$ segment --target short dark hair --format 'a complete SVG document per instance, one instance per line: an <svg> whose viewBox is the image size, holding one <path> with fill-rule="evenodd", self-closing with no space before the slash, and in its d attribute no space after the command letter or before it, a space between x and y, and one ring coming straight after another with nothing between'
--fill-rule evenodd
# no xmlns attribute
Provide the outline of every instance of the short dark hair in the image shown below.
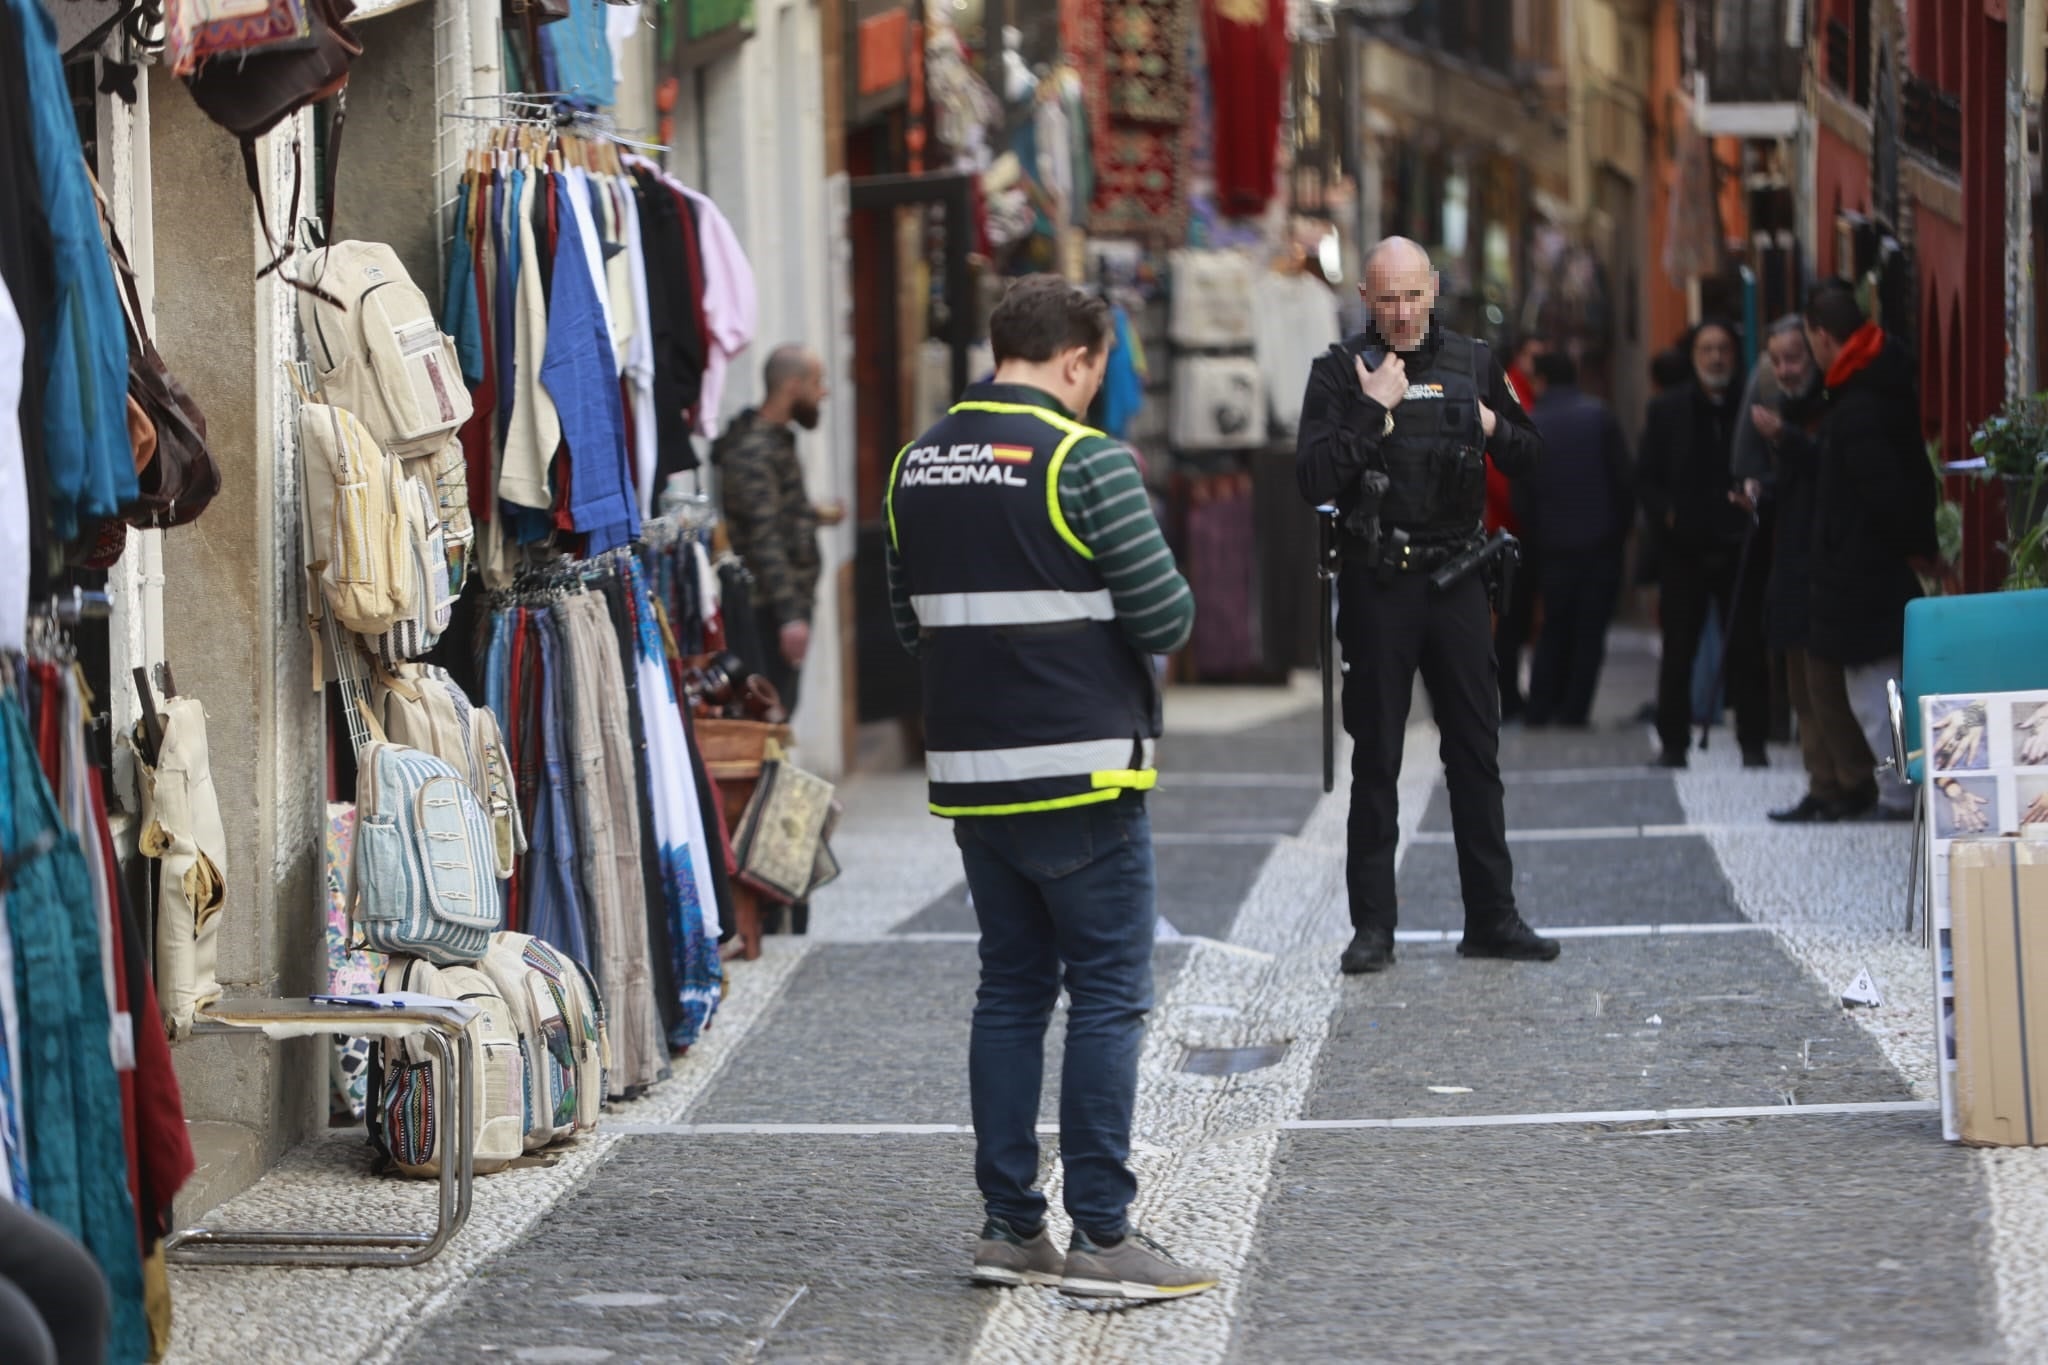
<svg viewBox="0 0 2048 1365"><path fill-rule="evenodd" d="M1717 316L1707 316L1695 325L1686 336L1683 348L1688 360L1702 335L1709 330L1720 330L1727 336L1734 347L1740 350L1743 341L1740 326L1728 318Z"/></svg>
<svg viewBox="0 0 2048 1365"><path fill-rule="evenodd" d="M1676 347L1668 348L1656 354L1651 360L1650 372L1653 385L1661 391L1686 383L1691 378L1692 370L1688 347L1682 350Z"/></svg>
<svg viewBox="0 0 2048 1365"><path fill-rule="evenodd" d="M1867 316L1856 296L1854 286L1845 280L1829 279L1816 284L1809 292L1804 312L1805 321L1839 341L1846 341L1866 323Z"/></svg>
<svg viewBox="0 0 2048 1365"><path fill-rule="evenodd" d="M1112 328L1112 313L1106 300L1056 275L1040 273L1024 276L1012 284L991 315L989 328L994 360L999 365L1012 360L1041 364L1077 346L1093 354L1107 344Z"/></svg>
<svg viewBox="0 0 2048 1365"><path fill-rule="evenodd" d="M767 357L763 370L764 393L772 396L785 385L801 378L809 373L813 360L811 352L801 344L787 343L776 347Z"/></svg>
<svg viewBox="0 0 2048 1365"><path fill-rule="evenodd" d="M1577 384L1579 379L1579 368L1569 353L1561 348L1545 350L1534 359L1533 366L1535 376L1548 386L1572 386Z"/></svg>

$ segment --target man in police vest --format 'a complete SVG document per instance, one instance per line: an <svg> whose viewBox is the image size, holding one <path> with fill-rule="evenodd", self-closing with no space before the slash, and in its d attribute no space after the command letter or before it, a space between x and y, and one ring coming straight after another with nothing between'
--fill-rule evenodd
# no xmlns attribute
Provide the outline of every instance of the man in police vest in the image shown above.
<svg viewBox="0 0 2048 1365"><path fill-rule="evenodd" d="M1079 1296L1163 1299L1210 1289L1216 1276L1183 1266L1127 1222L1137 1183L1127 1164L1144 1018L1151 1005L1156 883L1145 802L1162 715L1148 656L1180 647L1191 631L1194 603L1153 518L1131 452L1077 421L1101 384L1112 338L1108 305L1056 276L1034 275L1015 282L989 321L997 372L896 456L887 499L891 609L901 643L921 659L931 811L952 819L980 929L981 976L969 1054L977 1172L988 1215L974 1257L973 1278L995 1285L1054 1285ZM1037 1135L1045 1033L1063 984L1070 1001L1059 1119L1065 1205L1075 1229L1064 1255L1046 1227Z"/></svg>
<svg viewBox="0 0 2048 1365"><path fill-rule="evenodd" d="M1329 350L1312 365L1297 443L1299 485L1311 504L1337 506L1342 524L1337 633L1344 657L1343 720L1355 743L1347 844L1347 885L1354 937L1340 960L1345 973L1377 972L1393 963L1396 918L1397 784L1415 674L1421 672L1439 731L1466 911L1461 956L1549 961L1558 955L1557 942L1536 935L1516 912L1498 763L1499 701L1486 573L1472 573L1440 587L1431 580L1481 541L1487 456L1511 479L1530 469L1541 454L1541 439L1488 347L1434 322L1438 279L1424 250L1404 238L1388 238L1368 253L1361 292L1370 314L1369 330Z"/></svg>

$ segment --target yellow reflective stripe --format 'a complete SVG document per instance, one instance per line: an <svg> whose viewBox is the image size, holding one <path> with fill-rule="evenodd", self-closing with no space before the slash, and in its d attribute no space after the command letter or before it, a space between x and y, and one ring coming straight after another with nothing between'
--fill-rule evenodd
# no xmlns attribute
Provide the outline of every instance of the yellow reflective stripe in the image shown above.
<svg viewBox="0 0 2048 1365"><path fill-rule="evenodd" d="M1064 516L1058 496L1058 481L1063 464L1073 446L1088 434L1085 428L1068 435L1056 449L1048 464L1046 475L1046 496L1049 515L1055 531L1084 560L1093 560L1094 552L1082 542L1074 532Z"/></svg>
<svg viewBox="0 0 2048 1365"><path fill-rule="evenodd" d="M901 448L893 461L885 494L885 507L891 548L900 549L893 506L893 496L903 460L915 442L911 442Z"/></svg>
<svg viewBox="0 0 2048 1365"><path fill-rule="evenodd" d="M955 818L965 816L998 816L1042 812L1096 804L1115 799L1122 794L1119 788L1109 788L1066 797L1004 805L978 806L942 806L935 803L928 806L932 814L947 818Z"/></svg>
<svg viewBox="0 0 2048 1365"><path fill-rule="evenodd" d="M943 806L933 803L928 806L932 814L947 818L970 816L995 816L1042 812L1096 804L1115 799L1125 791L1148 791L1156 788L1158 773L1154 770L1106 770L1090 775L1094 790L1074 795L1037 801L985 806Z"/></svg>
<svg viewBox="0 0 2048 1365"><path fill-rule="evenodd" d="M1092 560L1095 555L1075 534L1065 518L1058 499L1058 477L1065 459L1075 444L1088 437L1107 437L1105 433L1042 406L967 399L954 405L948 413L983 412L1004 415L1026 415L1035 417L1067 434L1049 461L1046 474L1047 501L1049 517L1058 535L1083 559ZM894 474L892 470L891 487L893 492ZM892 513L892 543L894 534Z"/></svg>

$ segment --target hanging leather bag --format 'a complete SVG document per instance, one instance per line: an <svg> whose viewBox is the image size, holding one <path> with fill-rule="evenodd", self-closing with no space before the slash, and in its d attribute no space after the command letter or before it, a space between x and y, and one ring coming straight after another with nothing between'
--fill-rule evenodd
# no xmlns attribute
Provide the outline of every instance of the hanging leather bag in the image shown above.
<svg viewBox="0 0 2048 1365"><path fill-rule="evenodd" d="M271 260L257 275L259 279L277 270L294 251L294 233L288 229L282 246L277 242L265 204L255 142L304 107L334 98L325 166L325 218L331 219L345 106L341 99L353 60L362 53L362 45L344 21L354 12L353 0L311 0L306 13L314 40L309 47L274 48L210 62L185 81L203 113L239 138L247 185L254 199ZM293 141L294 177L288 224L298 218L301 148ZM326 298L316 286L291 278L292 287ZM331 222L323 222L323 238L331 235Z"/></svg>
<svg viewBox="0 0 2048 1365"><path fill-rule="evenodd" d="M138 498L125 515L125 521L143 529L185 525L198 517L222 489L221 474L207 444L205 419L197 404L169 370L146 328L133 268L117 234L107 222L106 233L113 262L124 289L130 370L130 396L155 429L155 457L138 467Z"/></svg>

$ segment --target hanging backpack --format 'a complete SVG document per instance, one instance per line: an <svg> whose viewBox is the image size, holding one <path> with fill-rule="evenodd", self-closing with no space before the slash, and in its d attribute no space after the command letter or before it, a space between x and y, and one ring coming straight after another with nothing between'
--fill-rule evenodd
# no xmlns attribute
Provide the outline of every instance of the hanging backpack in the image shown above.
<svg viewBox="0 0 2048 1365"><path fill-rule="evenodd" d="M355 416L340 407L309 402L300 405L297 422L301 453L306 567L317 592L342 628L371 636L386 632L416 609L418 566L410 540L402 471Z"/></svg>
<svg viewBox="0 0 2048 1365"><path fill-rule="evenodd" d="M473 413L455 342L441 330L428 300L391 247L378 242L342 241L310 251L299 275L318 288L299 295L299 320L323 400L355 412L388 451L432 489L453 557L451 578L459 587L468 546L473 542L466 463L458 433Z"/></svg>
<svg viewBox="0 0 2048 1365"><path fill-rule="evenodd" d="M402 537L404 544L403 559L412 580L412 609L368 642L376 656L388 669L433 649L452 618L453 599L445 534L431 490L420 479L404 474L399 479L399 499L404 512Z"/></svg>
<svg viewBox="0 0 2048 1365"><path fill-rule="evenodd" d="M332 98L324 160L323 233L330 228L345 112L344 94L353 60L362 54L362 46L346 22L355 9L351 0L309 0L302 10L305 39L207 62L185 79L193 100L209 118L238 138L246 180L272 260L258 272L258 279L278 270L295 250L290 232L279 246L264 199L261 173L256 152L256 141L305 108ZM292 145L294 169L287 223L298 220L302 151L295 137ZM280 277L301 291L318 291L285 272Z"/></svg>
<svg viewBox="0 0 2048 1365"><path fill-rule="evenodd" d="M377 674L372 702L388 739L436 755L466 774L491 823L496 873L501 880L512 876L516 858L527 850L507 748L494 712L474 705L446 669L433 665L403 663Z"/></svg>
<svg viewBox="0 0 2048 1365"><path fill-rule="evenodd" d="M593 974L583 963L564 954L556 954L571 970L569 983L574 991L589 1047L583 1075L594 1076L594 1083L586 1087L579 1085L578 1130L594 1130L598 1124L603 1103L610 1094L609 1084L611 1053L607 1020L601 991Z"/></svg>
<svg viewBox="0 0 2048 1365"><path fill-rule="evenodd" d="M489 823L464 774L439 757L384 740L373 713L363 710L375 737L359 754L358 821L351 866L350 912L365 945L379 952L420 957L439 966L474 963L483 956L502 913Z"/></svg>
<svg viewBox="0 0 2048 1365"><path fill-rule="evenodd" d="M562 985L561 958L539 941L521 934L494 934L479 967L507 1002L521 1040L526 1069L524 1147L529 1153L571 1137L579 1126L579 1011ZM529 948L535 944L546 951L529 956ZM533 958L541 959L547 969L535 965Z"/></svg>
<svg viewBox="0 0 2048 1365"><path fill-rule="evenodd" d="M192 1032L197 1010L218 1000L223 992L217 978L218 943L226 896L226 840L215 786L211 777L206 718L201 701L188 697L165 698L160 712L161 740L152 764L137 745L142 824L138 842L142 854L160 860L156 926L156 990L168 1037L183 1038Z"/></svg>
<svg viewBox="0 0 2048 1365"><path fill-rule="evenodd" d="M471 967L437 968L416 958L395 958L385 965L379 990L417 992L476 1006L479 1012L467 1027L476 1066L470 1076L469 1115L474 1171L482 1175L502 1169L524 1154L527 1077L515 1013L487 975ZM372 1141L402 1175L430 1178L440 1176L446 1121L438 1106L441 1062L415 1035L382 1040L372 1051L366 1112Z"/></svg>

